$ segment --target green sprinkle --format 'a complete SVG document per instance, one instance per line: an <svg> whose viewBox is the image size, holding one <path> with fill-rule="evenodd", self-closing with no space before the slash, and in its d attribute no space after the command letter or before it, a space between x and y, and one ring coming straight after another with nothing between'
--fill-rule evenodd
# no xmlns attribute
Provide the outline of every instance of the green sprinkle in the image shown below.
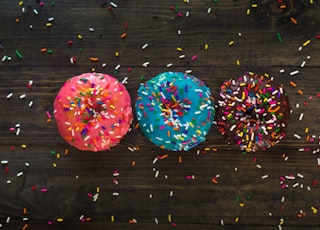
<svg viewBox="0 0 320 230"><path fill-rule="evenodd" d="M140 76L140 80L143 81L144 80L144 76Z"/></svg>
<svg viewBox="0 0 320 230"><path fill-rule="evenodd" d="M177 6L179 5L175 5L175 12L177 12L179 7Z"/></svg>
<svg viewBox="0 0 320 230"><path fill-rule="evenodd" d="M217 3L219 1L217 0L212 0L213 3Z"/></svg>
<svg viewBox="0 0 320 230"><path fill-rule="evenodd" d="M51 154L53 155L57 153L53 150L51 150L50 153Z"/></svg>
<svg viewBox="0 0 320 230"><path fill-rule="evenodd" d="M52 54L53 52L53 50L47 50L48 55L49 54Z"/></svg>
<svg viewBox="0 0 320 230"><path fill-rule="evenodd" d="M277 35L278 40L281 44L283 40L279 32L278 31Z"/></svg>
<svg viewBox="0 0 320 230"><path fill-rule="evenodd" d="M55 5L55 1L51 1L51 5L54 6Z"/></svg>
<svg viewBox="0 0 320 230"><path fill-rule="evenodd" d="M79 51L82 52L84 50L81 48L79 48Z"/></svg>
<svg viewBox="0 0 320 230"><path fill-rule="evenodd" d="M22 59L22 54L17 50L15 51L18 58L21 59Z"/></svg>
<svg viewBox="0 0 320 230"><path fill-rule="evenodd" d="M114 72L115 75L119 73L118 72L116 69Z"/></svg>

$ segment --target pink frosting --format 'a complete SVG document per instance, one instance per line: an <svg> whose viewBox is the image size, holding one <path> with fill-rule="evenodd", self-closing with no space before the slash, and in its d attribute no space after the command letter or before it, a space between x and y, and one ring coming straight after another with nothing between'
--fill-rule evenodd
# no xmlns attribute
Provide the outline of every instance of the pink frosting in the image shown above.
<svg viewBox="0 0 320 230"><path fill-rule="evenodd" d="M100 151L107 150L119 143L121 139L129 130L132 119L131 97L125 87L116 79L109 75L98 73L85 73L67 80L60 90L54 101L54 114L60 135L71 145L81 150Z"/></svg>

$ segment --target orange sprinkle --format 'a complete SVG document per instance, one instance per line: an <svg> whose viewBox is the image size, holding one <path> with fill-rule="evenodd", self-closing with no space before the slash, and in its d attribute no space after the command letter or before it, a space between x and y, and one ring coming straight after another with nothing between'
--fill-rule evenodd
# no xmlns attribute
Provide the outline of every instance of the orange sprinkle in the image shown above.
<svg viewBox="0 0 320 230"><path fill-rule="evenodd" d="M26 214L27 213L27 209L25 208L23 208L23 214Z"/></svg>
<svg viewBox="0 0 320 230"><path fill-rule="evenodd" d="M212 151L217 152L219 150L216 148L212 148Z"/></svg>
<svg viewBox="0 0 320 230"><path fill-rule="evenodd" d="M280 106L275 107L277 108L271 109L271 107L269 107L268 112L277 112L280 108Z"/></svg>
<svg viewBox="0 0 320 230"><path fill-rule="evenodd" d="M297 20L291 17L290 20L294 23L292 24L297 24L298 23Z"/></svg>
<svg viewBox="0 0 320 230"><path fill-rule="evenodd" d="M68 155L69 150L67 148L64 150L64 154L67 155Z"/></svg>
<svg viewBox="0 0 320 230"><path fill-rule="evenodd" d="M280 5L281 10L282 9L285 9L286 7L286 5Z"/></svg>
<svg viewBox="0 0 320 230"><path fill-rule="evenodd" d="M290 84L292 87L296 87L296 83L295 83L291 81L290 80Z"/></svg>
<svg viewBox="0 0 320 230"><path fill-rule="evenodd" d="M123 33L122 35L121 33L121 39L125 38L127 35L127 33Z"/></svg>
<svg viewBox="0 0 320 230"><path fill-rule="evenodd" d="M135 126L136 130L139 126L139 123L138 122Z"/></svg>
<svg viewBox="0 0 320 230"><path fill-rule="evenodd" d="M19 21L19 18L16 18L15 21L17 23L19 23L20 19Z"/></svg>
<svg viewBox="0 0 320 230"><path fill-rule="evenodd" d="M167 136L170 137L170 131L168 129L167 134Z"/></svg>
<svg viewBox="0 0 320 230"><path fill-rule="evenodd" d="M217 178L213 178L211 179L212 183L217 184L219 182L215 179Z"/></svg>
<svg viewBox="0 0 320 230"><path fill-rule="evenodd" d="M298 94L301 95L303 94L303 91L299 89L298 91L297 89Z"/></svg>
<svg viewBox="0 0 320 230"><path fill-rule="evenodd" d="M161 160L167 158L168 156L168 154L167 154L160 156L160 158Z"/></svg>
<svg viewBox="0 0 320 230"><path fill-rule="evenodd" d="M182 156L179 156L178 158L180 165L182 162Z"/></svg>
<svg viewBox="0 0 320 230"><path fill-rule="evenodd" d="M97 62L99 59L100 58L94 57L90 57L90 60L94 62Z"/></svg>
<svg viewBox="0 0 320 230"><path fill-rule="evenodd" d="M136 164L136 161L134 159L131 164L133 166L137 165Z"/></svg>
<svg viewBox="0 0 320 230"><path fill-rule="evenodd" d="M43 53L47 52L47 48L43 47L45 48L41 48L41 53Z"/></svg>
<svg viewBox="0 0 320 230"><path fill-rule="evenodd" d="M88 217L84 220L88 221L91 221L91 217Z"/></svg>
<svg viewBox="0 0 320 230"><path fill-rule="evenodd" d="M27 223L23 225L22 230L26 230L28 228L28 224Z"/></svg>

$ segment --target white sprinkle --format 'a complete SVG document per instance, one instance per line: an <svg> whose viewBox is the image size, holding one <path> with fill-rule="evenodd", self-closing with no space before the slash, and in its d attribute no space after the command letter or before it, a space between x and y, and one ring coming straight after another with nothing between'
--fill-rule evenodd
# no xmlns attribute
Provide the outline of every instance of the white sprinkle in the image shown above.
<svg viewBox="0 0 320 230"><path fill-rule="evenodd" d="M294 185L293 183L293 188L297 187L299 184L300 183L295 183Z"/></svg>
<svg viewBox="0 0 320 230"><path fill-rule="evenodd" d="M91 28L90 26L89 30L90 32L94 32L94 28Z"/></svg>
<svg viewBox="0 0 320 230"><path fill-rule="evenodd" d="M32 107L33 103L33 101L31 100L28 105L28 107Z"/></svg>
<svg viewBox="0 0 320 230"><path fill-rule="evenodd" d="M186 70L185 73L188 74L192 73L192 70Z"/></svg>
<svg viewBox="0 0 320 230"><path fill-rule="evenodd" d="M50 17L49 19L48 17L48 22L50 22L54 21L54 17Z"/></svg>
<svg viewBox="0 0 320 230"><path fill-rule="evenodd" d="M311 58L311 56L308 55L307 58L309 61Z"/></svg>
<svg viewBox="0 0 320 230"><path fill-rule="evenodd" d="M189 11L186 11L185 16L188 17L189 17L190 13Z"/></svg>
<svg viewBox="0 0 320 230"><path fill-rule="evenodd" d="M13 95L13 93L9 93L7 96L7 99L11 98Z"/></svg>
<svg viewBox="0 0 320 230"><path fill-rule="evenodd" d="M147 68L150 63L151 62L149 62L145 62L141 65L146 68L146 66Z"/></svg>
<svg viewBox="0 0 320 230"><path fill-rule="evenodd" d="M296 139L301 139L301 136L297 134L294 134L294 137L298 138Z"/></svg>
<svg viewBox="0 0 320 230"><path fill-rule="evenodd" d="M301 45L298 49L298 51L301 51L303 47Z"/></svg>
<svg viewBox="0 0 320 230"><path fill-rule="evenodd" d="M299 108L299 104L297 102L296 107L297 108Z"/></svg>
<svg viewBox="0 0 320 230"><path fill-rule="evenodd" d="M211 12L211 8L208 8L207 13L210 14Z"/></svg>
<svg viewBox="0 0 320 230"><path fill-rule="evenodd" d="M320 158L317 158L317 163L319 167L320 165Z"/></svg>
<svg viewBox="0 0 320 230"><path fill-rule="evenodd" d="M113 196L119 196L119 193L117 192L113 192Z"/></svg>
<svg viewBox="0 0 320 230"><path fill-rule="evenodd" d="M7 180L7 184L11 184L11 180Z"/></svg>
<svg viewBox="0 0 320 230"><path fill-rule="evenodd" d="M301 113L300 112L299 120L301 121L303 119L303 115L305 114Z"/></svg>
<svg viewBox="0 0 320 230"><path fill-rule="evenodd" d="M127 82L128 77L126 77L122 80L122 84L128 83Z"/></svg>
<svg viewBox="0 0 320 230"><path fill-rule="evenodd" d="M119 172L114 172L113 175L115 177L119 176Z"/></svg>
<svg viewBox="0 0 320 230"><path fill-rule="evenodd" d="M223 227L224 223L223 219L221 219L220 223Z"/></svg>
<svg viewBox="0 0 320 230"><path fill-rule="evenodd" d="M8 160L3 160L2 159L1 164L8 164Z"/></svg>
<svg viewBox="0 0 320 230"><path fill-rule="evenodd" d="M285 176L285 178L290 180L294 180L296 178L293 176Z"/></svg>
<svg viewBox="0 0 320 230"><path fill-rule="evenodd" d="M282 69L278 72L283 73L286 71L283 69Z"/></svg>
<svg viewBox="0 0 320 230"><path fill-rule="evenodd" d="M23 95L19 95L21 96L18 98L23 99L26 97L26 94L21 94Z"/></svg>
<svg viewBox="0 0 320 230"><path fill-rule="evenodd" d="M155 224L158 224L158 219L156 218L154 218Z"/></svg>
<svg viewBox="0 0 320 230"><path fill-rule="evenodd" d="M306 62L307 61L303 61L300 66L302 68L305 66Z"/></svg>
<svg viewBox="0 0 320 230"><path fill-rule="evenodd" d="M242 37L242 33L240 31L238 34L239 37Z"/></svg>
<svg viewBox="0 0 320 230"><path fill-rule="evenodd" d="M19 172L18 174L17 172L17 177L19 177L23 175L23 172Z"/></svg>
<svg viewBox="0 0 320 230"><path fill-rule="evenodd" d="M309 185L308 187L307 185L307 190L310 191L311 190Z"/></svg>
<svg viewBox="0 0 320 230"><path fill-rule="evenodd" d="M181 35L181 30L177 30L177 34L180 35Z"/></svg>
<svg viewBox="0 0 320 230"><path fill-rule="evenodd" d="M143 50L147 48L148 47L148 43L145 43L142 47Z"/></svg>
<svg viewBox="0 0 320 230"><path fill-rule="evenodd" d="M115 68L115 70L118 70L120 68L120 64L118 64Z"/></svg>
<svg viewBox="0 0 320 230"><path fill-rule="evenodd" d="M7 217L6 221L7 225L10 221L10 217Z"/></svg>
<svg viewBox="0 0 320 230"><path fill-rule="evenodd" d="M149 198L152 199L153 197L153 195L151 194L149 194Z"/></svg>
<svg viewBox="0 0 320 230"><path fill-rule="evenodd" d="M104 63L103 62L102 67L106 67L106 63Z"/></svg>
<svg viewBox="0 0 320 230"><path fill-rule="evenodd" d="M181 59L185 58L185 56L187 56L183 54L178 57Z"/></svg>
<svg viewBox="0 0 320 230"><path fill-rule="evenodd" d="M22 10L22 13L25 13L25 8L23 6L21 10Z"/></svg>
<svg viewBox="0 0 320 230"><path fill-rule="evenodd" d="M2 63L3 62L7 59L7 56L5 54L2 59Z"/></svg>
<svg viewBox="0 0 320 230"><path fill-rule="evenodd" d="M38 12L35 8L33 11L35 15L38 15Z"/></svg>
<svg viewBox="0 0 320 230"><path fill-rule="evenodd" d="M280 224L278 226L278 230L282 230L282 228Z"/></svg>
<svg viewBox="0 0 320 230"><path fill-rule="evenodd" d="M16 133L17 137L20 133L20 128L17 128Z"/></svg>
<svg viewBox="0 0 320 230"><path fill-rule="evenodd" d="M298 74L300 72L297 70L290 72L290 76L292 76Z"/></svg>
<svg viewBox="0 0 320 230"><path fill-rule="evenodd" d="M165 66L168 67L168 68L172 66L174 64L170 63Z"/></svg>
<svg viewBox="0 0 320 230"><path fill-rule="evenodd" d="M27 161L25 164L26 167L29 167L30 165Z"/></svg>
<svg viewBox="0 0 320 230"><path fill-rule="evenodd" d="M110 2L110 5L115 8L117 8L117 6L114 2Z"/></svg>
<svg viewBox="0 0 320 230"><path fill-rule="evenodd" d="M153 161L153 165L154 164L158 161L158 157L155 157Z"/></svg>
<svg viewBox="0 0 320 230"><path fill-rule="evenodd" d="M30 220L26 217L22 218L23 221L27 221Z"/></svg>
<svg viewBox="0 0 320 230"><path fill-rule="evenodd" d="M258 168L262 168L262 166L258 164L255 166Z"/></svg>
<svg viewBox="0 0 320 230"><path fill-rule="evenodd" d="M155 173L154 177L156 177L157 178L159 174L159 170L158 169Z"/></svg>
<svg viewBox="0 0 320 230"><path fill-rule="evenodd" d="M171 189L169 196L172 197L173 195L173 191Z"/></svg>
<svg viewBox="0 0 320 230"><path fill-rule="evenodd" d="M269 177L267 173L266 175L261 176L262 179L265 179Z"/></svg>
<svg viewBox="0 0 320 230"><path fill-rule="evenodd" d="M283 203L285 201L285 197L283 196L282 195L281 202Z"/></svg>

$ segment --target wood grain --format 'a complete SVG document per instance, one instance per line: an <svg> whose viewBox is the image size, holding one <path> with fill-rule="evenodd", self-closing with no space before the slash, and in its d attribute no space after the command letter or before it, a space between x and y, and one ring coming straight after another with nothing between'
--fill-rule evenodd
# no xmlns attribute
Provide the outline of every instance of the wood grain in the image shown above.
<svg viewBox="0 0 320 230"><path fill-rule="evenodd" d="M10 55L13 60L0 63L0 160L7 160L9 164L0 164L0 223L7 229L20 229L27 223L31 229L170 229L174 223L178 229L276 229L284 218L283 229L317 229L320 223L319 212L313 213L311 207L319 209L319 169L317 164L320 126L319 105L320 40L315 37L320 34L319 1L285 1L289 8L281 12L275 5L274 1L207 1L193 0L188 4L181 1L114 1L118 7L109 11L110 2L82 0L58 2L53 6L46 0L41 8L38 1L23 1L26 11L23 15L17 1L1 0L0 5L0 56ZM164 71L181 71L192 70L192 74L204 80L211 90L213 96L217 98L221 83L225 80L236 77L247 71L269 74L277 84L282 84L288 93L292 111L285 139L268 151L244 154L236 146L228 145L214 124L204 143L187 152L172 152L160 149L152 144L135 125L137 121L133 120L132 129L112 151L97 153L81 152L66 144L57 131L55 120L47 122L46 110L52 114L53 100L65 80L80 73L89 72L93 69L97 72L110 73L121 81L128 76L127 87L134 105L140 83ZM279 177L293 174L294 180L286 180L288 187L282 190ZM154 158L167 153L169 157L153 164ZM20 123L21 131L19 135L9 129ZM45 25L49 17L55 17L50 28ZM91 196L97 194L97 186L100 190L98 199L95 203ZM44 47L54 51L50 54L40 52ZM82 215L92 220L82 223L79 219ZM90 62L91 56L100 58L98 62ZM24 57L20 60L15 53L17 49ZM77 58L77 63L69 63L72 56ZM113 177L114 170L119 170L120 176ZM30 89L26 86L31 79L34 83ZM277 33L281 34L283 42L278 42ZM312 142L306 140L307 135L316 139ZM185 179L187 175L194 175L194 180ZM290 81L296 82L297 88L291 87ZM210 180L218 175L216 185ZM128 224L133 218L137 220L137 224ZM128 34L123 40L119 37L124 33ZM305 67L299 67L303 61L307 61ZM294 70L299 70L298 74L290 76ZM292 23L291 16L297 20L297 24ZM74 41L71 47L66 43L70 40ZM183 163L178 163L178 156L182 157ZM172 216L172 222L168 223L168 215ZM132 152L127 147L140 149ZM146 62L151 64L146 68L142 65ZM298 94L297 89L303 90L303 95ZM32 9L37 9L39 14L35 15ZM13 93L12 98L7 98L8 93ZM46 188L48 192L41 192L41 188ZM177 47L183 48L181 52L177 52ZM183 59L178 57L183 54L187 56ZM232 46L227 45L231 41L235 41ZM116 222L111 223L112 214ZM116 65L122 66L115 72ZM257 9L251 6L257 2ZM147 49L140 48L147 43ZM120 184L113 184L114 178ZM194 54L199 58L193 61ZM159 177L154 176L158 169ZM310 44L303 46L309 39ZM246 15L248 7L251 13ZM166 67L171 62L173 67ZM160 224L155 224L156 217ZM34 106L29 107L30 100Z"/></svg>

